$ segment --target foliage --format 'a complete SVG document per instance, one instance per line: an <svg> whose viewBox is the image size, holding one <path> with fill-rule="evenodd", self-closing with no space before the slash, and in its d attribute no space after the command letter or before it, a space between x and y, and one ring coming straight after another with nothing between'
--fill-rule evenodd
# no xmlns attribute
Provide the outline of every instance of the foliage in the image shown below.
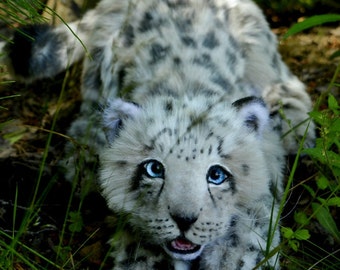
<svg viewBox="0 0 340 270"><path fill-rule="evenodd" d="M29 1L25 0L4 0L0 6L0 20L5 23L9 26L13 26L16 23L23 24L41 22L42 18L39 12L45 7L42 2L37 0L33 0Z"/></svg>
<svg viewBox="0 0 340 270"><path fill-rule="evenodd" d="M340 205L340 106L336 98L331 93L333 89L338 90L340 85L336 81L340 73L340 65L338 65L330 82L327 91L324 91L316 102L314 109L310 114L310 118L317 124L318 130L318 137L313 148L303 149L302 153L309 156L317 171L315 176L301 183L304 188L309 194L311 199L310 203L303 211L297 210L294 214L295 228L291 227L281 227L282 235L289 245L295 252L302 251L300 245L302 240L309 242L314 248L327 253L316 243L310 242L310 233L311 223L318 222L325 232L329 234L333 240L339 245L340 243L340 231L333 214L339 211ZM329 14L327 15L320 15L311 17L291 27L284 36L285 38L315 26L330 22L340 21L340 15L336 14ZM326 264L327 269L336 269L339 261L335 255L330 253L325 257L316 262L313 255L304 255L314 262L313 266L322 263ZM336 51L330 58L335 58L340 56L340 51ZM289 179L293 179L295 171L293 169ZM289 187L292 182L288 182ZM297 266L300 263L296 262ZM326 262L330 259L329 263Z"/></svg>
<svg viewBox="0 0 340 270"><path fill-rule="evenodd" d="M4 0L0 5L0 21L6 25L11 28L16 25L21 24L19 25L24 25L28 23L38 23L43 21L43 19L39 12L45 7L42 2L38 0L33 0L29 1L25 0ZM0 34L0 38L6 40L8 39Z"/></svg>
<svg viewBox="0 0 340 270"><path fill-rule="evenodd" d="M310 114L313 120L319 125L320 132L320 136L316 141L316 148L306 149L303 151L312 158L319 169L318 175L316 178L316 190L308 186L305 186L315 200L312 204L313 214L326 231L332 235L336 241L340 243L340 232L333 217L332 217L330 209L333 207L340 207L340 140L340 107L336 99L331 95L328 96L328 108L321 111L312 111Z"/></svg>
<svg viewBox="0 0 340 270"><path fill-rule="evenodd" d="M286 238L288 241L289 246L295 251L297 251L299 248L300 242L298 241L302 240L306 240L310 238L310 235L308 230L304 229L298 229L295 231L294 232L292 228L282 227L281 231L284 238Z"/></svg>
<svg viewBox="0 0 340 270"><path fill-rule="evenodd" d="M340 207L340 157L339 153L340 147L340 107L333 95L329 95L328 100L328 108L321 111L314 110L310 114L311 118L318 124L320 132L320 137L316 139L316 145L314 148L304 149L303 152L309 155L315 163L315 165L319 170L315 179L316 185L310 184L303 184L304 188L309 192L312 198L311 209L312 207L312 213L308 215L303 212L295 212L294 219L299 228L295 231L291 228L282 227L283 237L287 239L289 244L293 250L297 251L299 246L298 240L307 240L310 236L308 230L303 228L307 228L312 218L316 218L322 227L340 244L340 232L331 213L331 209L335 207Z"/></svg>

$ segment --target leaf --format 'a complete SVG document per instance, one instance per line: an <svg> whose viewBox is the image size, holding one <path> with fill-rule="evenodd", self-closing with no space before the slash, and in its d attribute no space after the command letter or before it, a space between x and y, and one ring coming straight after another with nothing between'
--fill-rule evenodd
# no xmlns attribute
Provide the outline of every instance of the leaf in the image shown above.
<svg viewBox="0 0 340 270"><path fill-rule="evenodd" d="M339 106L337 101L334 96L330 94L328 98L328 107L333 111L337 111L335 110L339 109Z"/></svg>
<svg viewBox="0 0 340 270"><path fill-rule="evenodd" d="M318 188L322 189L320 190L324 190L329 186L329 182L327 178L323 175L321 176L320 177L316 179L316 181Z"/></svg>
<svg viewBox="0 0 340 270"><path fill-rule="evenodd" d="M303 184L303 186L310 194L314 199L316 195L316 194L314 190L310 187L307 185Z"/></svg>
<svg viewBox="0 0 340 270"><path fill-rule="evenodd" d="M299 211L301 212L295 212L294 214L294 218L295 222L304 226L309 224L309 220L305 212Z"/></svg>
<svg viewBox="0 0 340 270"><path fill-rule="evenodd" d="M80 232L82 229L84 224L83 221L81 214L82 213L76 212L70 212L69 214L70 218L70 222L69 229L71 232Z"/></svg>
<svg viewBox="0 0 340 270"><path fill-rule="evenodd" d="M330 198L327 202L327 206L335 206L340 207L340 197L334 197Z"/></svg>
<svg viewBox="0 0 340 270"><path fill-rule="evenodd" d="M292 229L287 227L282 227L281 230L282 234L284 238L289 239L293 238L294 233Z"/></svg>
<svg viewBox="0 0 340 270"><path fill-rule="evenodd" d="M328 120L327 116L323 113L318 111L311 111L309 114L312 119L316 122L321 125L324 125L326 120Z"/></svg>
<svg viewBox="0 0 340 270"><path fill-rule="evenodd" d="M332 151L326 151L327 160L329 161L329 165L333 167L339 167L340 169L340 155Z"/></svg>
<svg viewBox="0 0 340 270"><path fill-rule="evenodd" d="M332 151L326 151L320 148L310 148L308 149L304 149L304 153L305 153L314 159L315 159L324 164L329 164L330 166L339 167L340 167L340 155Z"/></svg>
<svg viewBox="0 0 340 270"><path fill-rule="evenodd" d="M336 59L334 58L340 57L340 50L336 51L328 58L331 60Z"/></svg>
<svg viewBox="0 0 340 270"><path fill-rule="evenodd" d="M331 22L340 21L340 15L338 14L326 14L324 15L319 15L313 16L304 20L304 21L294 24L286 33L283 37L283 39L285 39L290 36L300 32L307 29L311 28L315 26L322 25L322 24Z"/></svg>
<svg viewBox="0 0 340 270"><path fill-rule="evenodd" d="M323 228L334 237L337 242L340 242L340 233L332 216L327 208L317 203L312 203L312 208L318 221Z"/></svg>
<svg viewBox="0 0 340 270"><path fill-rule="evenodd" d="M311 148L307 149L304 149L304 153L305 153L311 157L318 160L319 161L323 163L325 163L326 159L325 157L325 153L322 149L318 148Z"/></svg>
<svg viewBox="0 0 340 270"><path fill-rule="evenodd" d="M306 229L300 229L296 231L295 231L294 235L297 240L306 240L310 238L310 234L308 230Z"/></svg>
<svg viewBox="0 0 340 270"><path fill-rule="evenodd" d="M8 133L4 135L3 134L3 138L7 140L11 145L22 139L26 133L26 130L24 129L20 129L14 132Z"/></svg>
<svg viewBox="0 0 340 270"><path fill-rule="evenodd" d="M297 252L300 245L299 241L295 240L289 240L289 244L292 249L296 252Z"/></svg>
<svg viewBox="0 0 340 270"><path fill-rule="evenodd" d="M330 132L340 132L340 118L338 118L333 121L332 122L330 128Z"/></svg>

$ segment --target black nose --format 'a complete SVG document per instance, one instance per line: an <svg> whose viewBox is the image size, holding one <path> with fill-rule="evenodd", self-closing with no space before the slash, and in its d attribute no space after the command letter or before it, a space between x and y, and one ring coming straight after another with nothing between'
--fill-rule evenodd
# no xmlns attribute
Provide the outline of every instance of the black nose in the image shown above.
<svg viewBox="0 0 340 270"><path fill-rule="evenodd" d="M181 231L187 231L190 227L197 219L199 217L195 216L187 216L176 214L171 214L171 216L176 223L177 223L178 227Z"/></svg>

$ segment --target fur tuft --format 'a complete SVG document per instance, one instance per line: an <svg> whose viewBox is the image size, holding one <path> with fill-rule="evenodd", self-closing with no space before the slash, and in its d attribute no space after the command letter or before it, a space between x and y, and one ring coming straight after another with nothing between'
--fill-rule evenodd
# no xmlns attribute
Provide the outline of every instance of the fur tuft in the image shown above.
<svg viewBox="0 0 340 270"><path fill-rule="evenodd" d="M8 44L6 48L10 61L7 63L10 70L15 76L16 78L28 81L45 77L52 77L61 71L59 57L58 53L62 43L62 36L56 35L51 27L45 24L41 24L39 25L29 25L17 30L14 35L12 42Z"/></svg>

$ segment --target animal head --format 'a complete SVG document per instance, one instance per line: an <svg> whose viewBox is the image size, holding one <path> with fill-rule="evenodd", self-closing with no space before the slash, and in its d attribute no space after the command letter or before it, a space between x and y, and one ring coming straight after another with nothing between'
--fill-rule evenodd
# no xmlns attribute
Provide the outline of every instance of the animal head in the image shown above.
<svg viewBox="0 0 340 270"><path fill-rule="evenodd" d="M101 154L101 166L100 183L110 208L116 212L126 217L128 223L150 242L163 246L166 252L177 259L188 260L196 258L207 244L226 234L239 212L238 207L246 205L266 192L263 188L269 180L262 149L263 137L266 132L269 119L268 112L262 100L252 97L241 99L232 104L223 98L209 99L197 96L194 103L187 97L180 99L169 97L152 98L141 106L118 99L110 103L104 114L104 124L110 145Z"/></svg>

